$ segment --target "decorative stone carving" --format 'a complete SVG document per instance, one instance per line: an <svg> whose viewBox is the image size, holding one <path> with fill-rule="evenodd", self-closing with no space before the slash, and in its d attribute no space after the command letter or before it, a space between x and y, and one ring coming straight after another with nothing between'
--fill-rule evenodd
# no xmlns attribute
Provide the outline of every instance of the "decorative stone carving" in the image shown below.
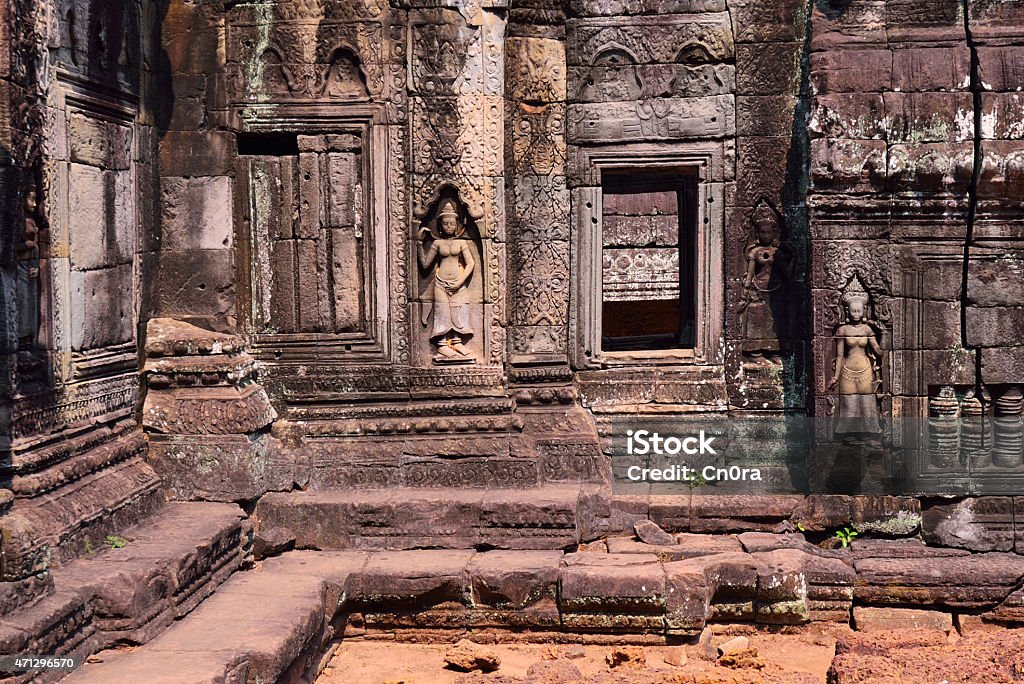
<svg viewBox="0 0 1024 684"><path fill-rule="evenodd" d="M1024 398L1020 386L1012 385L1005 388L995 403L994 442L992 453L992 465L1010 469L1020 467L1024 461L1024 403Z"/></svg>
<svg viewBox="0 0 1024 684"><path fill-rule="evenodd" d="M950 386L942 386L929 400L929 437L930 459L932 465L952 470L956 469L960 448L959 444L960 430L959 419L960 407L954 388Z"/></svg>
<svg viewBox="0 0 1024 684"><path fill-rule="evenodd" d="M843 292L842 298L846 321L835 330L836 343L833 377L828 386L828 390L838 390L838 417L834 429L835 435L845 441L857 442L865 439L870 442L879 441L881 431L878 397L882 389L881 367L882 351L878 341L881 331L877 323L869 318L870 295L864 288L859 278L855 275Z"/></svg>
<svg viewBox="0 0 1024 684"><path fill-rule="evenodd" d="M661 98L637 101L594 104L576 104L569 107L569 130L571 142L584 143L707 138L716 138L735 134L735 108L732 95L690 98Z"/></svg>
<svg viewBox="0 0 1024 684"><path fill-rule="evenodd" d="M147 329L147 359L144 372L148 387L143 409L142 425L150 434L148 459L164 481L173 498L233 501L258 497L270 489L291 486L290 472L282 482L274 479L280 473L270 466L268 429L277 416L263 387L255 382L256 367L251 357L241 350L243 342L235 336L203 330L182 322L159 318L150 320Z"/></svg>
<svg viewBox="0 0 1024 684"><path fill-rule="evenodd" d="M965 395L961 402L961 408L962 424L960 442L961 451L971 469L976 470L987 467L991 462L992 437L989 433L989 428L984 416L985 406L972 388Z"/></svg>
<svg viewBox="0 0 1024 684"><path fill-rule="evenodd" d="M781 335L776 316L776 310L786 305L780 291L790 277L792 264L791 251L788 246L781 243L781 218L776 210L766 201L762 200L755 208L750 218L751 228L745 247L746 270L743 279L743 298L740 306L741 326L745 353L753 363L778 363L778 339Z"/></svg>
<svg viewBox="0 0 1024 684"><path fill-rule="evenodd" d="M421 271L430 273L425 288L421 294L422 306L422 324L429 328L429 339L434 351L433 362L437 364L472 363L476 361L468 345L475 332L470 305L480 303L479 249L468 234L466 217L453 199L447 197L441 200L433 224L422 226L419 231L418 260Z"/></svg>
<svg viewBox="0 0 1024 684"><path fill-rule="evenodd" d="M568 305L569 278L568 249L564 243L541 241L521 244L521 261L517 266L518 276L516 280L516 320L526 325L536 326L545 325L556 326L564 323L566 309Z"/></svg>

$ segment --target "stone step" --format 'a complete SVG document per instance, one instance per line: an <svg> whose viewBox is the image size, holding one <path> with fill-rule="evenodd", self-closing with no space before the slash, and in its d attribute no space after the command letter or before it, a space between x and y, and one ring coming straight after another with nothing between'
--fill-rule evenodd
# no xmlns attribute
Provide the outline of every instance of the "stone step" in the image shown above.
<svg viewBox="0 0 1024 684"><path fill-rule="evenodd" d="M711 623L739 623L777 627L824 623L850 625L856 591L898 579L905 588L965 584L962 573L985 569L988 608L1002 601L1005 611L1024 603L1015 592L1023 561L1006 554L982 554L968 557L930 548L917 540L864 540L847 549L822 549L807 542L802 535L750 532L737 535L675 534L676 545L655 546L627 538L606 540L577 551L440 549L398 550L290 551L257 563L254 570L234 575L195 610L138 650L100 653L100 662L87 664L66 681L74 683L295 681L312 679L325 661L328 645L353 637L454 642L464 637L500 641L617 641L694 637ZM963 604L956 590L921 595L901 589L896 594L903 601L916 601L930 611L858 607L861 622L952 624L950 615L963 605L975 611L981 603ZM890 554L899 560L881 567Z"/></svg>
<svg viewBox="0 0 1024 684"><path fill-rule="evenodd" d="M863 532L881 536L907 536L917 529L916 501L889 497L767 495L753 496L705 495L619 495L601 483L562 483L522 488L405 487L344 489L328 488L266 494L255 509L258 555L267 555L290 548L332 550L361 549L365 550L439 548L560 549L616 535L631 534L634 522L649 519L672 533L720 534L794 531L798 525L816 533L852 525Z"/></svg>
<svg viewBox="0 0 1024 684"><path fill-rule="evenodd" d="M551 550L568 548L580 541L577 511L582 508L580 499L589 496L587 487L577 484L540 487L522 490L502 489L424 489L332 490L271 493L261 498L254 513L258 546L272 549L289 548L329 550L361 549L384 550L403 550L432 548L461 549L483 548Z"/></svg>
<svg viewBox="0 0 1024 684"><path fill-rule="evenodd" d="M88 663L65 680L68 684L191 683L296 681L314 665L332 634L325 607L338 601L337 595L330 596L326 580L312 574L269 572L236 575L185 619L180 621L142 648L128 652L104 652L97 657L101 662Z"/></svg>
<svg viewBox="0 0 1024 684"><path fill-rule="evenodd" d="M55 591L32 604L6 615L0 623L0 654L11 655L50 655L60 657L73 657L78 664L98 649L101 639L93 622L92 608L74 591ZM31 671L22 673L0 672L0 680L17 684L30 681L37 682L50 682L58 680L64 672L52 671L40 673Z"/></svg>
<svg viewBox="0 0 1024 684"><path fill-rule="evenodd" d="M168 503L143 523L120 532L126 544L120 548L112 548L97 539L91 553L49 572L54 591L36 603L23 606L0 618L0 653L76 655L79 661L95 651L117 645L146 643L177 619L188 613L240 566L248 546L248 529L243 530L244 512L236 505L211 503ZM50 672L42 679L50 681L59 675Z"/></svg>
<svg viewBox="0 0 1024 684"><path fill-rule="evenodd" d="M288 681L313 677L328 643L339 638L368 637L452 642L467 636L509 641L534 638L579 640L698 634L710 619L777 625L801 624L819 620L849 622L854 570L844 560L811 554L795 547L747 554L738 542L730 551L715 550L710 540L684 540L708 554L667 563L651 553L565 552L558 550L500 550L442 549L399 551L291 551L262 562L256 570L235 575L197 609L143 647L131 652L100 653L101 662L88 664L66 681L73 683Z"/></svg>

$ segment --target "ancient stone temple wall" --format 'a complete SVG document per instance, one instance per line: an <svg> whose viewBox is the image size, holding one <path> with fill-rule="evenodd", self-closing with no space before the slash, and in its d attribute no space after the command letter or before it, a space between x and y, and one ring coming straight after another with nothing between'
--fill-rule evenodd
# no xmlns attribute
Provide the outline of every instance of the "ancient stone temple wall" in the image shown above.
<svg viewBox="0 0 1024 684"><path fill-rule="evenodd" d="M8 2L3 6L2 101L3 246L2 250L3 364L2 456L4 513L0 521L3 591L2 606L33 600L48 584L46 569L86 552L92 545L152 512L164 502L158 476L144 460L145 442L136 415L140 394L138 343L148 275L157 238L139 220L151 202L154 121L147 106L147 65L155 61L153 37L161 19L156 9L142 2Z"/></svg>
<svg viewBox="0 0 1024 684"><path fill-rule="evenodd" d="M99 3L57 1L6 5L3 146L3 374L8 563L17 578L46 565L44 544L74 556L89 526L108 530L158 504L158 474L174 498L252 502L271 490L423 486L531 488L607 477L597 437L612 417L643 414L777 415L790 413L885 423L902 416L991 418L996 451L973 460L1020 466L1020 61L1019 9L1011 2L792 1L412 0ZM867 367L836 373L836 355L863 346ZM924 492L940 487L942 466L917 467Z"/></svg>
<svg viewBox="0 0 1024 684"><path fill-rule="evenodd" d="M1021 326L1014 320L1023 289L1016 266L1019 234L1014 209L1020 201L1013 178L1020 142L1018 96L1005 91L1020 88L1005 81L1020 50L1020 8L998 3L940 1L923 3L853 3L842 9L822 4L813 10L810 67L813 101L810 123L810 237L813 247L814 391L816 415L843 415L831 385L840 327L847 322L850 300L860 299L882 353L871 372L880 390L871 410L884 419L967 418L1005 414L1010 424L1016 422L1021 371L1010 339ZM909 462L910 489L957 492L964 482L997 468L998 487L1007 487L1019 477L1020 450L1008 444L1006 458L991 458L992 438L980 424L975 435L966 435L961 458L959 435L951 432L929 461ZM916 438L921 424L891 437L896 444Z"/></svg>

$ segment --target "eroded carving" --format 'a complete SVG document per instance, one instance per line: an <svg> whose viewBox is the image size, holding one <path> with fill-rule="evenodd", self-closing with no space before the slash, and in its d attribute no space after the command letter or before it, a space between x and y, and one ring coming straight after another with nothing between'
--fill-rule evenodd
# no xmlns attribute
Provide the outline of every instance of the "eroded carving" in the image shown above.
<svg viewBox="0 0 1024 684"><path fill-rule="evenodd" d="M835 330L835 355L833 376L827 388L838 392L838 417L834 429L835 435L847 442L879 442L881 430L878 397L882 390L882 377L881 373L882 351L879 341L881 330L879 325L869 317L870 296L856 274L843 292L842 300L847 320Z"/></svg>
<svg viewBox="0 0 1024 684"><path fill-rule="evenodd" d="M434 349L433 363L437 364L452 363L473 363L475 359L467 345L475 333L469 304L481 302L469 285L482 279L478 276L479 250L467 234L466 218L453 198L446 197L440 201L434 222L421 227L419 233L418 260L421 271L430 273L426 287L420 296L423 302L422 325L429 327L429 339Z"/></svg>
<svg viewBox="0 0 1024 684"><path fill-rule="evenodd" d="M746 268L743 279L743 297L740 305L741 325L744 342L744 351L753 363L778 363L778 339L782 332L778 327L776 309L785 306L785 302L777 296L790 276L792 267L791 250L781 242L781 218L776 210L766 201L762 200L754 210L750 218L751 228L745 247Z"/></svg>

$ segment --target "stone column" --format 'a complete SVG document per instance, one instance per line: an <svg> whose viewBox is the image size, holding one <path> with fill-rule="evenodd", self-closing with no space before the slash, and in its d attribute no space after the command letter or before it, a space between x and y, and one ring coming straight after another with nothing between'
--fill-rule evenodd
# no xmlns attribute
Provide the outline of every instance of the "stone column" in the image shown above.
<svg viewBox="0 0 1024 684"><path fill-rule="evenodd" d="M506 46L506 196L508 200L508 231L511 245L509 355L511 377L518 381L566 379L570 271L569 220L569 194L566 184L565 108L566 94L566 67L563 16L559 22L558 12L523 6L542 3L515 3Z"/></svg>
<svg viewBox="0 0 1024 684"><path fill-rule="evenodd" d="M742 381L730 384L730 402L735 406L753 410L803 409L805 399L808 311L798 304L807 296L806 128L804 124L808 104L803 69L807 44L809 3L804 0L743 0L728 3L736 45L736 166L735 191L727 198L727 268L726 295L727 377L742 377ZM771 254L771 263L763 268L757 261L761 254Z"/></svg>

